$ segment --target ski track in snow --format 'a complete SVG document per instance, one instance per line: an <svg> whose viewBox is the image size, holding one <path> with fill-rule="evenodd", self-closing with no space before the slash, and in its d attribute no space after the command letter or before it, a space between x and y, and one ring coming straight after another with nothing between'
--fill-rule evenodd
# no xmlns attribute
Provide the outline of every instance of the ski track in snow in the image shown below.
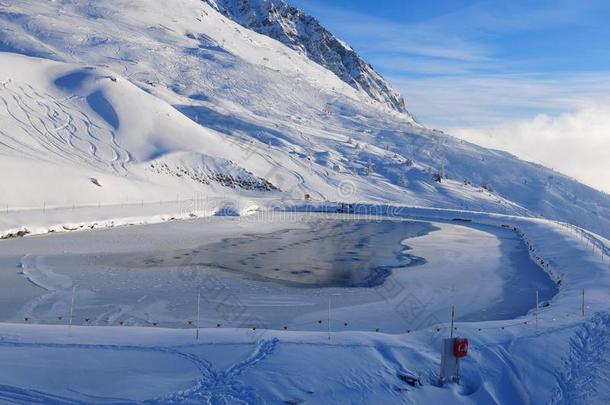
<svg viewBox="0 0 610 405"><path fill-rule="evenodd" d="M38 91L28 84L11 83L11 87L5 86L0 94L0 108L4 107L5 114L12 118L15 125L22 133L12 130L10 136L3 131L0 146L0 150L16 150L31 158L50 161L57 157L70 163L77 163L104 169L111 168L115 173L123 174L127 171L126 164L132 160L131 154L119 145L114 131L96 122L76 106L70 105L69 99L60 100L48 94Z"/></svg>
<svg viewBox="0 0 610 405"><path fill-rule="evenodd" d="M564 361L564 369L559 376L559 382L553 393L553 397L550 403L554 405L563 404L576 404L607 403L610 398L610 390L608 386L610 379L610 313L597 313L592 320L580 326L576 333L570 340L570 354Z"/></svg>
<svg viewBox="0 0 610 405"><path fill-rule="evenodd" d="M69 289L73 284L71 279L67 276L58 274L41 264L40 259L37 257L27 254L22 257L20 265L23 275L32 283L37 286L42 288L47 291L52 292Z"/></svg>
<svg viewBox="0 0 610 405"><path fill-rule="evenodd" d="M158 398L141 401L135 401L118 398L107 398L95 397L84 400L55 395L36 390L6 385L0 385L0 400L20 403L39 404L88 404L96 402L101 403L126 404L163 404L170 403L199 404L203 403L214 404L263 404L267 403L256 392L255 388L248 386L237 380L239 376L273 354L279 339L265 340L258 342L255 349L247 359L237 363L222 371L215 370L210 362L195 355L170 347L150 347L114 345L60 344L26 343L3 341L0 337L0 347L67 349L65 350L83 349L120 351L133 351L155 353L162 353L177 356L193 363L199 370L201 374L195 386L189 389ZM180 348L185 349L198 346L185 346Z"/></svg>

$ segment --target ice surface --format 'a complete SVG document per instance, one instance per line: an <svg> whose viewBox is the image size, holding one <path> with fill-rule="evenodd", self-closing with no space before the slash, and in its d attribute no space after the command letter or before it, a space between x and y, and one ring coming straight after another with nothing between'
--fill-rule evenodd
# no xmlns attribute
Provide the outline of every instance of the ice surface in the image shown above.
<svg viewBox="0 0 610 405"><path fill-rule="evenodd" d="M291 213L275 218L211 218L186 222L173 222L134 228L120 228L76 234L52 235L9 241L12 246L0 259L4 271L21 263L25 277L17 285L31 282L46 289L33 299L22 298L19 312L1 312L5 320L21 321L26 317L37 323L61 323L66 318L73 284L77 286L75 314L78 323L145 325L155 323L173 327L183 327L196 318L197 291L202 295L201 322L206 326L264 327L276 329L321 330L319 320L327 318L327 307L330 299L332 316L341 330L371 330L377 328L394 333L425 327L448 319L451 305L457 305L459 320L509 319L525 314L534 305L535 289L540 290L542 300L549 299L557 292L554 283L530 260L527 250L514 232L490 227L438 222L412 221L379 217L355 218L344 215Z"/></svg>
<svg viewBox="0 0 610 405"><path fill-rule="evenodd" d="M230 273L240 273L246 279L272 282L294 287L375 287L381 285L390 274L392 269L423 263L424 259L407 254L401 241L410 237L427 233L435 229L427 223L384 220L372 220L355 221L348 218L338 219L327 218L307 220L303 215L295 214L293 219L305 223L305 228L291 229L289 221L286 229L265 234L251 233L257 230L254 222L243 228L245 234L225 239L220 242L203 245L196 248L156 252L144 256L140 253L127 255L123 258L111 258L113 264L128 270L188 267L192 269L205 268L220 269Z"/></svg>

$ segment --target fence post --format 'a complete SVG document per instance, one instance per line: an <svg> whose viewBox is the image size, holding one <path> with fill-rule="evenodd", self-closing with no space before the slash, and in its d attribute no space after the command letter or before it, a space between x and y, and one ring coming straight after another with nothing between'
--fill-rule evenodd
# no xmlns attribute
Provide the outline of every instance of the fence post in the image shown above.
<svg viewBox="0 0 610 405"><path fill-rule="evenodd" d="M328 340L332 339L331 338L331 297L329 294L328 305Z"/></svg>
<svg viewBox="0 0 610 405"><path fill-rule="evenodd" d="M199 338L200 317L200 290L198 290L197 303L197 316L196 335L196 340L200 339Z"/></svg>
<svg viewBox="0 0 610 405"><path fill-rule="evenodd" d="M450 337L453 338L454 336L454 325L455 309L455 305L452 305L451 320L451 332Z"/></svg>
<svg viewBox="0 0 610 405"><path fill-rule="evenodd" d="M538 327L538 318L539 300L539 293L537 289L536 291L536 299L535 316L535 325L537 329Z"/></svg>
<svg viewBox="0 0 610 405"><path fill-rule="evenodd" d="M72 326L73 320L73 316L75 297L75 291L76 287L77 286L73 285L72 293L70 310L69 323L69 329L70 331Z"/></svg>

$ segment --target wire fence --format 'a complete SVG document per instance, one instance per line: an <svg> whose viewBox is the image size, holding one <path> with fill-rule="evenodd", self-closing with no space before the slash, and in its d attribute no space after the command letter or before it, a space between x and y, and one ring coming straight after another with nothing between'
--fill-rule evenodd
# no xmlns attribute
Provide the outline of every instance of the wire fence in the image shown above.
<svg viewBox="0 0 610 405"><path fill-rule="evenodd" d="M85 317L81 315L72 318L68 315L59 315L55 317L45 317L41 318L33 316L24 317L19 323L45 325L57 325L86 327L90 326L141 327L202 330L211 329L244 329L254 331L284 331L317 332L332 334L342 332L372 332L394 334L410 334L416 332L447 333L452 330L449 322L421 327L415 326L411 328L406 326L398 332L395 327L390 331L385 330L381 327L372 324L368 327L351 328L355 324L363 324L359 320L323 319L296 322L288 321L283 323L277 320L270 322L251 323L231 322L225 320L201 319L181 319L145 320L127 316L123 318L101 318L97 316ZM480 332L525 329L533 331L539 328L562 324L568 321L575 321L585 319L587 314L579 310L558 312L548 307L538 309L537 314L535 309L528 315L517 319L476 322L455 322L454 332L466 332L471 335Z"/></svg>
<svg viewBox="0 0 610 405"><path fill-rule="evenodd" d="M9 203L0 204L0 215L5 214L21 212L41 212L43 213L61 210L71 210L73 211L85 209L130 208L138 208L174 205L179 206L190 207L197 201L201 207L205 207L204 202L214 203L226 200L224 197L193 197L185 198L177 195L175 199L132 199L126 198L120 201L108 202L108 201L86 202L60 203L53 203L45 201L41 201L39 205L21 206L16 205L12 207Z"/></svg>
<svg viewBox="0 0 610 405"><path fill-rule="evenodd" d="M593 251L599 250L602 262L603 261L608 258L609 268L610 266L610 248L601 240L588 231L584 229L568 223L562 222L555 222L559 225L572 232L582 239Z"/></svg>

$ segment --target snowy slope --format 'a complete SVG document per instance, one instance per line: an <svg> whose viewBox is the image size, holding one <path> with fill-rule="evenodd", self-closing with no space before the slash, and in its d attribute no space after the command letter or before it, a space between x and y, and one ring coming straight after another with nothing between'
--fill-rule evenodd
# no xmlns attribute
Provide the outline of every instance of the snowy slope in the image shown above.
<svg viewBox="0 0 610 405"><path fill-rule="evenodd" d="M579 224L607 235L610 223L610 198L556 172L517 159L505 153L481 148L414 123L409 116L373 99L362 86L354 87L315 61L304 43L291 49L279 41L247 29L218 12L210 3L196 0L175 0L170 10L160 2L114 0L102 2L68 0L48 1L0 2L0 97L2 176L0 205L8 208L108 204L142 201L174 200L196 194L230 198L304 198L306 193L316 200L384 202L552 217ZM433 181L434 173L447 177L440 183ZM266 7L267 2L253 2L256 7ZM291 9L291 15L311 21Z"/></svg>
<svg viewBox="0 0 610 405"><path fill-rule="evenodd" d="M200 190L229 185L232 189L274 191L274 186L235 163L240 157L240 149L213 131L200 127L165 103L103 69L63 64L6 53L0 71L11 76L0 92L5 124L0 131L2 138L0 168L7 174L3 180L6 204L13 206L30 201L44 201L49 205L74 202L116 202L117 194L139 191L141 200L159 199L170 190Z"/></svg>
<svg viewBox="0 0 610 405"><path fill-rule="evenodd" d="M305 14L300 10L290 6L283 0L208 0L208 2L225 15L245 27L275 39L305 55L310 59L327 68L348 84L367 93L370 97L411 118L406 109L404 98L395 90L368 64L347 44L336 38L314 18Z"/></svg>

